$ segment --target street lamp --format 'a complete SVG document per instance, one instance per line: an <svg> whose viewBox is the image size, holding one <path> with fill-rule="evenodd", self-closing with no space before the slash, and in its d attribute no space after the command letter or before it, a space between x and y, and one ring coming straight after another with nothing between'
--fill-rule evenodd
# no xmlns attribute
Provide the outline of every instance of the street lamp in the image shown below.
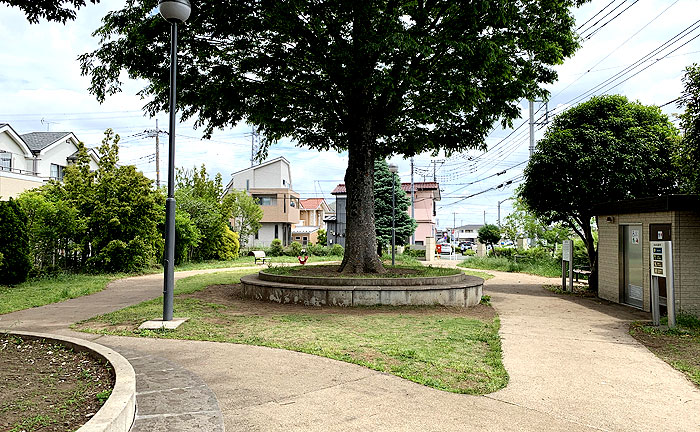
<svg viewBox="0 0 700 432"><path fill-rule="evenodd" d="M174 270L175 230L175 199L174 195L175 173L174 155L175 157L176 95L177 48L177 24L185 22L190 17L191 7L189 0L159 0L158 6L161 16L171 24L170 81L169 104L169 150L168 173L168 195L166 201L166 219L164 285L163 321L171 321L173 317Z"/></svg>
<svg viewBox="0 0 700 432"><path fill-rule="evenodd" d="M392 241L391 245L392 249L392 266L396 265L395 264L395 186L394 177L398 170L398 166L392 163L388 165L389 169L391 173L392 206Z"/></svg>

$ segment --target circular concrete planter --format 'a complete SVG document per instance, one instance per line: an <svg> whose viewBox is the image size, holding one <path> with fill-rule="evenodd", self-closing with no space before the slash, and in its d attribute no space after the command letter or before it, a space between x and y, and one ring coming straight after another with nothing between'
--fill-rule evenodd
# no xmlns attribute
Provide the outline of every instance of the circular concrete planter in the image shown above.
<svg viewBox="0 0 700 432"><path fill-rule="evenodd" d="M437 305L467 307L479 304L483 290L483 279L462 274L448 276L417 278L338 278L274 275L262 271L255 275L248 275L241 278L244 297L281 303L298 303L306 305L354 306L389 305L397 306L408 305Z"/></svg>
<svg viewBox="0 0 700 432"><path fill-rule="evenodd" d="M52 341L71 348L76 351L86 352L102 361L108 361L113 368L115 375L115 384L111 394L105 403L92 418L77 430L77 432L125 432L129 431L134 421L136 410L136 398L135 373L130 363L118 353L104 346L91 342L75 338L50 334L35 333L19 331L12 331L7 333L20 336L28 339Z"/></svg>

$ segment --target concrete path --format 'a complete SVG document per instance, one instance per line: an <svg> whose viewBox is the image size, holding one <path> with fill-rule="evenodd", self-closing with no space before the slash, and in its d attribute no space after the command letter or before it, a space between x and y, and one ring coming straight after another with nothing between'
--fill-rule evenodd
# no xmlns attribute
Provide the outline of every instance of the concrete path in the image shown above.
<svg viewBox="0 0 700 432"><path fill-rule="evenodd" d="M647 319L646 315L621 306L550 294L541 288L542 283L557 283L540 277L488 271L497 275L484 286L501 317L504 361L510 376L510 386L493 394L478 397L446 393L353 365L305 354L259 347L208 342L160 340L77 334L132 356L136 373L149 368L136 361L137 353L172 365L201 379L214 394L227 431L363 431L367 430L396 431L585 431L602 430L617 431L700 431L700 392L682 375L657 358L627 334L628 322L637 319ZM0 326L64 333L69 322L120 308L126 303L160 296L160 276L145 276L115 283L101 293L51 306L0 316ZM165 420L186 417L178 414L162 418L156 430L220 430L214 425L199 421L165 424ZM170 399L197 403L203 396L189 398L184 395ZM171 387L177 387L176 375L169 380Z"/></svg>

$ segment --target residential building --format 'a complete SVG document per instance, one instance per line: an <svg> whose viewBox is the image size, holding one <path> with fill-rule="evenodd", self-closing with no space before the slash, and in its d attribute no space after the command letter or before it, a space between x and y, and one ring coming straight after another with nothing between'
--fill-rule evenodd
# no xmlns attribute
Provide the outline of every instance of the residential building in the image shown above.
<svg viewBox="0 0 700 432"><path fill-rule="evenodd" d="M260 230L248 239L248 244L254 246L269 246L274 239L280 239L285 246L292 242L292 227L300 221L299 203L299 194L293 191L292 186L290 163L283 157L278 157L255 166L234 172L230 181L226 188L227 192L233 189L238 190L243 190L256 199L263 211Z"/></svg>
<svg viewBox="0 0 700 432"><path fill-rule="evenodd" d="M293 241L299 242L304 246L316 244L318 241L318 236L319 226L296 226L292 228L292 235Z"/></svg>
<svg viewBox="0 0 700 432"><path fill-rule="evenodd" d="M485 225L481 224L474 224L472 225L463 225L455 228L454 232L455 241L460 242L470 242L477 243L478 231Z"/></svg>
<svg viewBox="0 0 700 432"><path fill-rule="evenodd" d="M299 226L315 226L321 229L326 229L326 224L324 221L325 216L331 212L329 207L324 198L308 198L299 200L300 219L298 225Z"/></svg>
<svg viewBox="0 0 700 432"><path fill-rule="evenodd" d="M15 198L24 191L42 186L48 180L62 180L67 166L75 162L79 141L72 132L36 132L20 135L8 124L0 123L0 199ZM90 159L90 169L96 170L98 158L94 151L89 150Z"/></svg>
<svg viewBox="0 0 700 432"><path fill-rule="evenodd" d="M415 245L424 245L426 237L436 237L436 202L441 199L438 182L413 182L414 197L414 218L418 224L415 234ZM336 205L335 221L330 218L327 219L328 230L328 244L338 243L345 247L346 217L346 212L347 196L346 189L344 184L340 184L330 193L336 197ZM406 193L410 200L411 194L411 183L402 183L402 188ZM407 210L408 214L411 215L411 206Z"/></svg>

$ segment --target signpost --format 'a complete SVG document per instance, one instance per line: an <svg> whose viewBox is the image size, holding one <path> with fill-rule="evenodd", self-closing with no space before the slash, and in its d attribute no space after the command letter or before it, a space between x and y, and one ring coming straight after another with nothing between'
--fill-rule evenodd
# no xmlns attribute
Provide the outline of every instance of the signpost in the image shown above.
<svg viewBox="0 0 700 432"><path fill-rule="evenodd" d="M562 290L567 290L566 285L567 270L566 266L568 261L569 288L568 291L573 292L573 240L564 240L562 246Z"/></svg>
<svg viewBox="0 0 700 432"><path fill-rule="evenodd" d="M666 282L666 303L669 328L674 328L676 324L675 319L675 298L674 287L673 264L672 245L671 241L652 241L650 244L651 292L651 300L652 320L655 327L660 325L659 279L664 278Z"/></svg>

